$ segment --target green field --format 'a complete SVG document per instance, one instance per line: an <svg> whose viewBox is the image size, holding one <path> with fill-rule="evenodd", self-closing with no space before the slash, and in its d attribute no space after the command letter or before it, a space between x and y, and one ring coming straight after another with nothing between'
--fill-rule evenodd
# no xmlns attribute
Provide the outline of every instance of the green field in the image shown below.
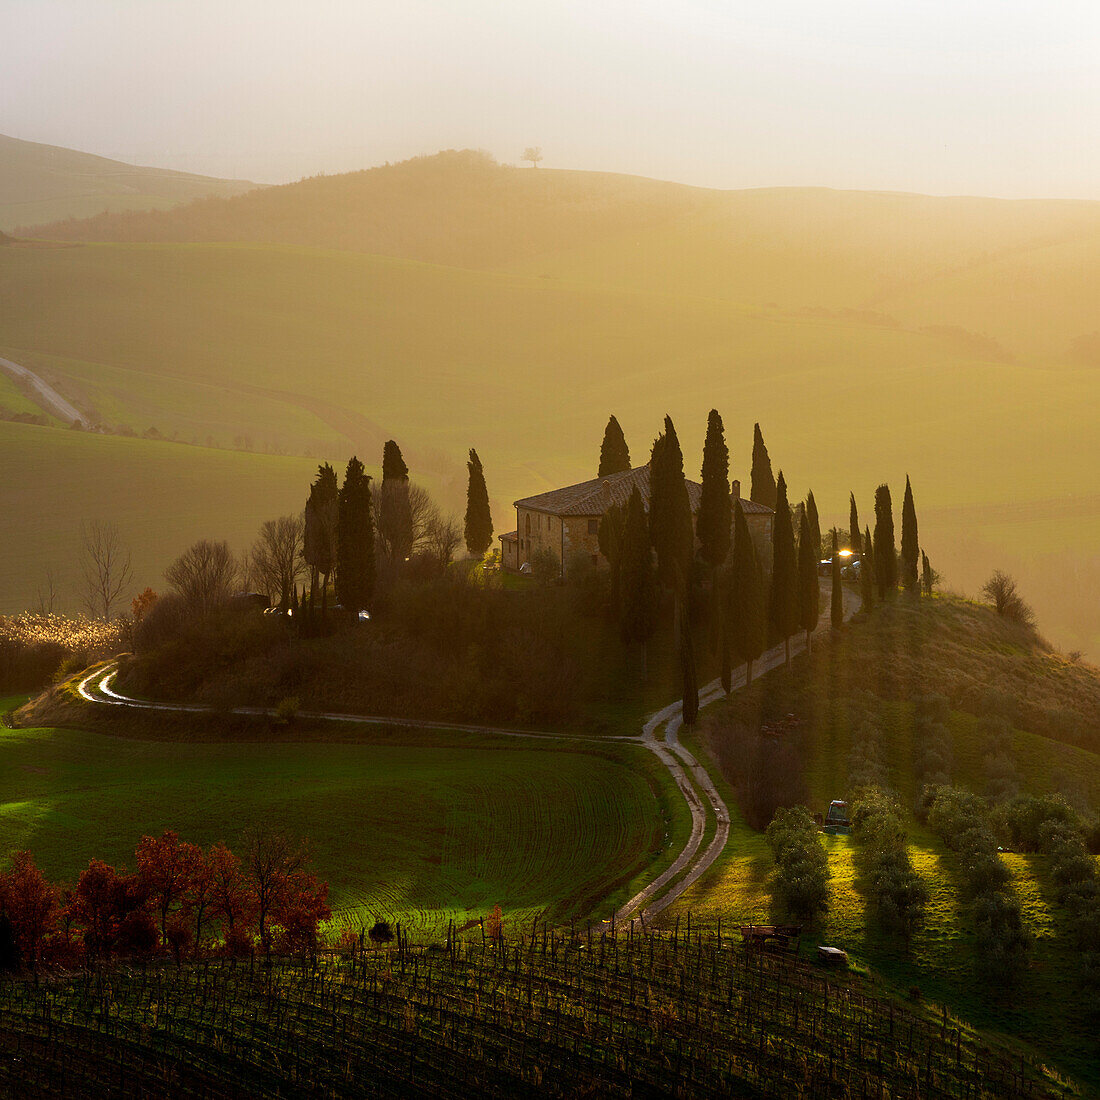
<svg viewBox="0 0 1100 1100"><path fill-rule="evenodd" d="M1100 499L1090 472L1100 467L1091 293L1100 218L1090 203L1024 203L817 191L711 192L625 177L489 168L467 171L425 162L263 191L149 217L111 218L64 230L89 242L77 248L6 248L0 254L2 354L42 370L62 392L110 422L196 440L322 455L340 463L355 450L374 471L385 438L398 438L413 473L461 513L467 448L476 445L485 465L497 531L511 530L513 499L591 476L607 414L619 416L636 460L644 460L666 410L673 416L693 475L710 406L724 413L734 475L747 484L752 423L761 421L775 466L784 470L796 498L813 487L825 525L847 522L847 492L854 489L866 521L875 484L913 479L925 548L950 585L973 592L996 566L1015 571L1049 635L1062 647L1100 654L1100 618L1061 578L1072 576L1079 591L1099 585ZM224 482L209 484L209 498L257 523L268 517ZM17 607L31 585L19 567L3 580L0 606ZM121 453L117 464L145 491L142 473ZM154 580L169 553L140 557ZM149 506L149 526L166 522L161 503Z"/></svg>
<svg viewBox="0 0 1100 1100"><path fill-rule="evenodd" d="M438 734L368 735L368 743L195 744L128 740L64 729L0 729L0 744L6 777L0 808L0 852L30 848L49 877L73 879L92 857L130 866L138 838L170 829L203 846L223 839L232 847L243 829L259 821L270 822L310 839L317 873L330 883L333 926L359 928L379 917L399 921L415 936L438 934L452 918L460 925L500 904L509 922L539 916L556 922L598 914L629 893L632 882L683 833L684 807L642 749L594 754L555 744L544 748L480 737L471 745Z"/></svg>

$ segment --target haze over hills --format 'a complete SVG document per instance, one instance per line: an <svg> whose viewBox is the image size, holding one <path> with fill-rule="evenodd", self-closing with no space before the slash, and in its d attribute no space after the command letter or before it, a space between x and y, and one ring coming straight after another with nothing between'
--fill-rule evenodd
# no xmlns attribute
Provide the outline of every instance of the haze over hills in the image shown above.
<svg viewBox="0 0 1100 1100"><path fill-rule="evenodd" d="M226 196L240 193L258 186L247 181L221 179L157 168L136 166L84 152L0 135L0 230L13 230L71 217L82 218L105 211L164 209L205 196Z"/></svg>
<svg viewBox="0 0 1100 1100"><path fill-rule="evenodd" d="M675 417L692 476L710 406L725 415L734 475L746 478L752 423L760 420L776 467L786 471L796 497L813 487L826 523L846 524L848 490L854 489L866 523L875 484L914 478L925 546L950 583L973 592L995 566L1015 570L1054 641L1100 654L1100 613L1079 595L1100 584L1100 445L1095 430L1100 342L1093 298L1100 281L1100 202L1020 201L802 189L721 192L632 177L499 166L479 154L453 152L347 175L324 177L152 213L117 214L42 228L37 235L86 242L86 248L7 248L0 259L2 354L42 372L58 390L105 421L226 445L238 434L284 451L343 460L355 449L373 466L385 437L398 437L417 477L461 510L465 451L475 444L485 463L498 532L511 529L511 500L591 476L605 418L615 411L638 461L644 461L665 410ZM156 527L163 557L149 553L149 584L185 538L216 534L229 514L237 531L252 505L222 482L209 490L209 524L146 512L128 520ZM119 503L107 464L74 472L89 507ZM11 606L30 584L8 577L0 606ZM42 552L29 546L16 574L38 567ZM304 485L287 488L288 507L298 505ZM132 491L142 501L161 498L152 486ZM136 486L146 474L140 463L126 467Z"/></svg>

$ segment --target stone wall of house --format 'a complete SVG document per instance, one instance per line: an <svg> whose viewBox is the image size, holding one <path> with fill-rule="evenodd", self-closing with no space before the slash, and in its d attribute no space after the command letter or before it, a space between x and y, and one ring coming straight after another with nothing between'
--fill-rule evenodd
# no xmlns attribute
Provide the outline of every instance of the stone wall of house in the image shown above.
<svg viewBox="0 0 1100 1100"><path fill-rule="evenodd" d="M517 517L518 545L518 564L528 563L541 548L549 549L560 561L562 548L562 531L561 520L557 517L530 510L519 509Z"/></svg>
<svg viewBox="0 0 1100 1100"><path fill-rule="evenodd" d="M772 541L773 514L758 514L747 514L745 518L765 579L771 576L773 554Z"/></svg>
<svg viewBox="0 0 1100 1100"><path fill-rule="evenodd" d="M593 563L602 566L607 564L606 560L599 555L598 528L598 519L594 517L571 516L563 517L565 562L568 563L573 555L578 553L591 556Z"/></svg>

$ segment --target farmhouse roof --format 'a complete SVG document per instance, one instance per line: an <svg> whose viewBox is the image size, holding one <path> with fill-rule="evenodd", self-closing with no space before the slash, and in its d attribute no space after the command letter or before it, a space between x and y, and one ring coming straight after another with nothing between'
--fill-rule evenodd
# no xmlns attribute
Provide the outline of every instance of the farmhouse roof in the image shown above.
<svg viewBox="0 0 1100 1100"><path fill-rule="evenodd" d="M647 465L514 501L515 507L562 516L602 516L612 505L626 505L635 486L639 491L644 505L648 511L650 496L650 469ZM702 486L698 483L687 479L686 483L692 512L698 512ZM745 514L771 514L772 510L766 506L741 498L741 503Z"/></svg>

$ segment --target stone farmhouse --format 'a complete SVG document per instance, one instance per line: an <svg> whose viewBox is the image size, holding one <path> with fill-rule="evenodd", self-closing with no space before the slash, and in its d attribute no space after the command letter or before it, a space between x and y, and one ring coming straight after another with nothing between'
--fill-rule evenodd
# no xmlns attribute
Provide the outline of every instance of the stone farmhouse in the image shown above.
<svg viewBox="0 0 1100 1100"><path fill-rule="evenodd" d="M514 501L518 520L516 530L500 536L503 569L517 573L541 548L549 548L563 566L577 553L589 555L596 566L605 567L608 563L599 551L598 532L600 519L611 506L626 505L636 486L648 512L650 496L650 469L647 465ZM740 497L740 481L732 482L732 494L740 499L754 544L766 572L771 569L772 545L773 509ZM688 480L687 486L694 523L701 497L701 484Z"/></svg>

